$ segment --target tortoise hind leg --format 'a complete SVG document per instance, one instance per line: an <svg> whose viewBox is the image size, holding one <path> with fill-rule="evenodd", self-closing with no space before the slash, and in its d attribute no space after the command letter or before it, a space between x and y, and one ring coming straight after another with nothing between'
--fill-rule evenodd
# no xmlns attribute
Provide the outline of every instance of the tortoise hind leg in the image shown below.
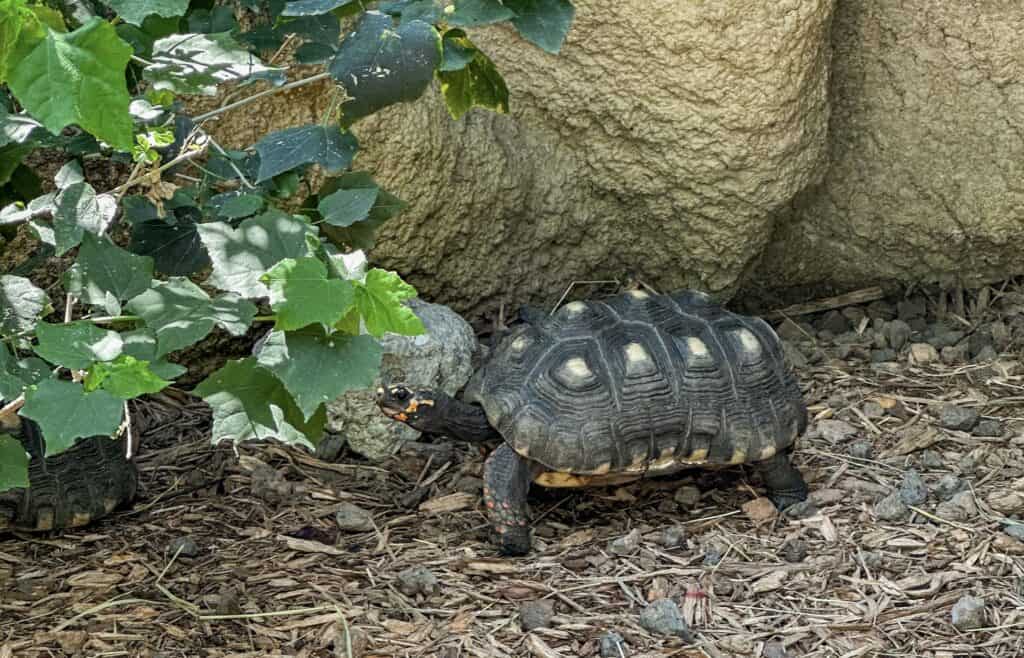
<svg viewBox="0 0 1024 658"><path fill-rule="evenodd" d="M808 493L808 487L802 475L790 461L790 451L779 453L768 459L754 464L755 468L760 474L768 491L768 496L778 509L782 510L798 502L806 500Z"/></svg>
<svg viewBox="0 0 1024 658"><path fill-rule="evenodd" d="M531 546L528 516L527 496L531 479L531 469L529 464L507 444L503 443L486 459L484 471L484 497L487 514L492 526L494 540L503 555L519 556L527 554Z"/></svg>

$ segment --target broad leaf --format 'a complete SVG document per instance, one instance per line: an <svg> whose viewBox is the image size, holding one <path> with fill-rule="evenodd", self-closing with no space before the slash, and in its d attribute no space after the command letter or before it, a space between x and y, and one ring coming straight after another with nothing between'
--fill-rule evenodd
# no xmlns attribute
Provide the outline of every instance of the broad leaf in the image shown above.
<svg viewBox="0 0 1024 658"><path fill-rule="evenodd" d="M39 122L24 114L10 114L0 105L0 148L11 144L18 145L23 145L38 137L43 135L46 131Z"/></svg>
<svg viewBox="0 0 1024 658"><path fill-rule="evenodd" d="M37 422L45 439L47 456L61 453L71 447L78 438L113 435L119 427L122 420L123 402L106 391L100 390L87 393L81 384L58 380L45 380L26 393L26 402L20 414Z"/></svg>
<svg viewBox="0 0 1024 658"><path fill-rule="evenodd" d="M54 177L54 182L59 190L64 190L72 185L84 183L85 179L81 164L78 160L71 160L63 165L57 172Z"/></svg>
<svg viewBox="0 0 1024 658"><path fill-rule="evenodd" d="M65 274L65 288L87 304L104 305L108 294L121 301L134 297L147 289L152 279L153 258L135 255L119 247L106 238L86 234L78 253L77 261Z"/></svg>
<svg viewBox="0 0 1024 658"><path fill-rule="evenodd" d="M146 17L155 14L162 17L169 18L183 16L188 9L189 0L106 0L107 4L116 11L124 21L133 25L141 26Z"/></svg>
<svg viewBox="0 0 1024 658"><path fill-rule="evenodd" d="M53 215L53 224L56 241L56 252L58 256L63 254L80 243L86 230L98 236L104 232L116 213L116 201L112 195L108 194L97 195L91 185L82 182L72 184L60 191L55 200L55 207Z"/></svg>
<svg viewBox="0 0 1024 658"><path fill-rule="evenodd" d="M351 336L339 333L327 335L321 328L311 328L297 332L272 331L256 356L260 365L273 372L292 395L306 418L310 417L321 404L330 402L348 390L369 388L379 373L382 352L379 342L368 336Z"/></svg>
<svg viewBox="0 0 1024 658"><path fill-rule="evenodd" d="M0 82L6 81L10 68L20 60L22 56L14 56L20 44L22 52L29 50L40 40L44 37L44 30L43 26L26 4L25 0L0 0Z"/></svg>
<svg viewBox="0 0 1024 658"><path fill-rule="evenodd" d="M455 71L462 69L472 61L478 50L462 29L450 29L444 33L442 40L442 60L438 72Z"/></svg>
<svg viewBox="0 0 1024 658"><path fill-rule="evenodd" d="M283 16L306 16L324 14L338 8L356 1L357 0L294 0L287 3L281 14Z"/></svg>
<svg viewBox="0 0 1024 658"><path fill-rule="evenodd" d="M233 293L226 293L213 300L211 316L216 324L224 329L233 336L240 336L244 335L252 323L257 311L256 306L251 302Z"/></svg>
<svg viewBox="0 0 1024 658"><path fill-rule="evenodd" d="M212 197L206 207L216 208L218 216L230 219L238 219L250 216L262 210L264 205L264 199L259 195L246 193L230 192Z"/></svg>
<svg viewBox="0 0 1024 658"><path fill-rule="evenodd" d="M333 226L346 227L367 218L378 197L379 188L374 188L341 189L326 197L318 205L318 209L324 221Z"/></svg>
<svg viewBox="0 0 1024 658"><path fill-rule="evenodd" d="M441 70L437 74L441 82L441 90L450 114L454 119L458 119L473 107L480 107L500 113L508 113L509 91L502 77L489 57L475 47L469 39L463 36L446 34L445 43L446 65L451 61L448 57L449 53L453 53L452 65L458 64L468 51L472 53L471 59L463 67L452 70ZM449 33L458 31L452 29Z"/></svg>
<svg viewBox="0 0 1024 658"><path fill-rule="evenodd" d="M19 359L9 351L6 345L0 343L0 400L11 400L21 395L25 388L49 376L51 370L44 362L37 358Z"/></svg>
<svg viewBox="0 0 1024 658"><path fill-rule="evenodd" d="M354 135L348 132L343 132L334 126L309 125L285 129L267 135L256 144L255 148L260 157L260 163L257 182L265 181L277 175L305 164L317 163L329 173L337 173L349 166L358 148L358 143Z"/></svg>
<svg viewBox="0 0 1024 658"><path fill-rule="evenodd" d="M337 49L326 44L307 42L297 48L294 55L297 62L301 64L319 64L327 61L333 57Z"/></svg>
<svg viewBox="0 0 1024 658"><path fill-rule="evenodd" d="M146 328L122 333L123 345L123 354L134 358L140 361L148 362L149 368L156 376L169 381L174 379L187 372L187 368L175 363L171 363L162 358L157 358L157 340L154 333Z"/></svg>
<svg viewBox="0 0 1024 658"><path fill-rule="evenodd" d="M338 190L378 190L376 201L369 212L367 219L347 227L322 226L323 232L332 242L356 249L371 249L374 245L374 236L376 231L382 224L402 211L408 205L396 196L378 187L368 172L350 172L325 182L319 193L322 199Z"/></svg>
<svg viewBox="0 0 1024 658"><path fill-rule="evenodd" d="M9 73L9 86L28 113L42 122L51 133L58 134L66 126L76 124L97 137L122 150L128 150L132 143L132 122L128 112L129 99L124 72L132 53L132 47L119 38L110 22L95 17L74 31L64 35L49 29L44 40L35 46Z"/></svg>
<svg viewBox="0 0 1024 658"><path fill-rule="evenodd" d="M213 410L212 440L215 444L224 441L238 442L255 439L277 439L286 443L302 445L311 448L320 440L326 420L325 406L321 406L308 422L291 396L278 379L269 371L259 366L255 358L250 357L239 361L230 361L196 387L194 392L205 400Z"/></svg>
<svg viewBox="0 0 1024 658"><path fill-rule="evenodd" d="M6 433L0 433L0 493L13 488L29 488L28 466L29 462L29 457L24 447L19 440Z"/></svg>
<svg viewBox="0 0 1024 658"><path fill-rule="evenodd" d="M402 301L416 296L416 289L405 282L394 272L374 268L368 272L364 283L356 282L355 299L356 305L362 315L367 332L378 338L387 332L407 335L421 335L425 330L422 322L409 307L405 306Z"/></svg>
<svg viewBox="0 0 1024 658"><path fill-rule="evenodd" d="M341 319L352 307L354 296L352 285L349 281L338 279L328 279L326 265L316 258L307 257L299 259L286 259L267 272L262 279L269 286L271 307L276 313L276 328L286 330L299 329L315 323L330 326Z"/></svg>
<svg viewBox="0 0 1024 658"><path fill-rule="evenodd" d="M233 292L248 298L266 297L270 292L259 279L265 272L283 259L304 257L310 253L305 238L313 229L308 223L273 209L259 216L245 220L235 229L225 222L211 222L199 225L197 229L213 263L213 271L207 282L222 290Z"/></svg>
<svg viewBox="0 0 1024 658"><path fill-rule="evenodd" d="M179 94L200 94L212 96L217 94L216 84L244 80L251 78L269 78L276 82L283 73L283 69L265 66L257 57L238 44L228 33L212 34L177 34L157 40L153 47L153 64L143 69L143 77L152 82L155 90L167 89Z"/></svg>
<svg viewBox="0 0 1024 658"><path fill-rule="evenodd" d="M504 0L505 6L517 15L511 20L520 35L549 53L555 54L559 52L573 20L575 11L574 7L569 0Z"/></svg>
<svg viewBox="0 0 1024 658"><path fill-rule="evenodd" d="M433 26L418 20L412 20L393 29L391 17L377 11L367 11L359 20L354 31L343 41L329 67L331 75L343 85L351 99L342 104L342 124L347 126L359 119L393 103L413 101L420 96L432 80L434 71L441 58L441 38Z"/></svg>
<svg viewBox="0 0 1024 658"><path fill-rule="evenodd" d="M188 276L207 267L212 263L199 235L196 222L191 218L189 213L176 212L166 219L154 219L139 221L133 225L130 249L134 253L152 257L156 270L169 276Z"/></svg>
<svg viewBox="0 0 1024 658"><path fill-rule="evenodd" d="M12 336L19 333L31 331L42 316L49 313L52 309L49 298L43 290L35 286L29 279L11 275L0 275L0 336Z"/></svg>
<svg viewBox="0 0 1024 658"><path fill-rule="evenodd" d="M495 23L511 19L515 14L498 0L455 0L453 11L446 16L447 23L454 26L469 27Z"/></svg>
<svg viewBox="0 0 1024 658"><path fill-rule="evenodd" d="M33 349L40 357L53 364L73 369L86 369L97 361L111 361L121 354L123 342L118 332L102 329L87 321L77 321L63 324L39 323L36 328L38 343Z"/></svg>
<svg viewBox="0 0 1024 658"><path fill-rule="evenodd" d="M147 327L154 331L157 338L158 348L156 352L157 357L192 345L205 337L214 327L214 311L212 300L203 290L187 279L176 277L166 282L155 282L152 288L130 300L126 306L130 312L143 318Z"/></svg>
<svg viewBox="0 0 1024 658"><path fill-rule="evenodd" d="M85 390L90 392L102 388L118 398L129 400L144 394L157 393L171 383L162 379L151 370L148 363L127 355L122 355L110 363L95 363L84 380Z"/></svg>

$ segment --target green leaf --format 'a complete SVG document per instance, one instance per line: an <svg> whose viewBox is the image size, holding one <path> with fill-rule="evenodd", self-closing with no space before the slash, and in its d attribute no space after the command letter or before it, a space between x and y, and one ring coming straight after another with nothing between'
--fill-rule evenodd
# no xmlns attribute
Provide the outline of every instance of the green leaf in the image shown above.
<svg viewBox="0 0 1024 658"><path fill-rule="evenodd" d="M229 219L237 219L250 216L262 210L265 202L261 196L254 194L250 194L226 193L228 196L222 200L217 209L217 214L222 217ZM215 206L213 198L207 206Z"/></svg>
<svg viewBox="0 0 1024 658"><path fill-rule="evenodd" d="M157 40L153 47L152 64L143 70L143 77L152 82L155 90L169 90L179 94L199 94L213 96L217 94L217 84L254 78L270 78L274 81L283 74L283 69L264 65L259 59L235 41L229 33L211 34L176 34Z"/></svg>
<svg viewBox="0 0 1024 658"><path fill-rule="evenodd" d="M12 144L19 145L25 145L32 140L43 136L46 132L41 124L27 115L9 113L0 105L0 147Z"/></svg>
<svg viewBox="0 0 1024 658"><path fill-rule="evenodd" d="M464 68L473 60L478 50L462 29L450 29L445 32L442 39L442 61L438 68L438 72L456 71Z"/></svg>
<svg viewBox="0 0 1024 658"><path fill-rule="evenodd" d="M83 182L76 182L61 190L56 198L53 216L53 225L56 238L56 255L60 256L80 243L86 230L98 236L104 232L116 213L116 199L110 194L97 195L91 185Z"/></svg>
<svg viewBox="0 0 1024 658"><path fill-rule="evenodd" d="M158 392L170 384L151 371L148 363L127 355L122 355L112 362L94 364L84 380L85 391L89 392L102 388L118 398L128 400L139 396Z"/></svg>
<svg viewBox="0 0 1024 658"><path fill-rule="evenodd" d="M455 36L449 40L446 33L446 45L450 41L465 52L470 50L473 54L472 59L459 70L440 70L437 75L441 82L441 90L450 114L456 120L473 107L480 107L500 113L508 113L509 91L502 77L493 63L484 53L475 48L468 38ZM446 54L455 50L446 48Z"/></svg>
<svg viewBox="0 0 1024 658"><path fill-rule="evenodd" d="M153 272L153 258L135 255L119 247L106 238L86 234L78 253L77 261L65 274L65 288L87 304L105 305L108 293L118 300L126 300L143 292L149 287Z"/></svg>
<svg viewBox="0 0 1024 658"><path fill-rule="evenodd" d="M343 132L334 126L309 125L285 129L268 134L254 146L260 157L260 163L257 182L267 181L277 175L305 164L314 163L318 164L330 173L337 173L349 166L358 148L358 143L354 135L348 132Z"/></svg>
<svg viewBox="0 0 1024 658"><path fill-rule="evenodd" d="M146 17L155 14L166 18L181 17L188 11L189 0L106 0L107 4L126 22L140 27Z"/></svg>
<svg viewBox="0 0 1024 658"><path fill-rule="evenodd" d="M352 306L354 297L352 284L344 279L327 279L327 267L317 258L306 257L299 259L285 259L266 273L261 279L269 285L271 306L276 314L275 328L287 330L299 329L314 323L330 326L341 319Z"/></svg>
<svg viewBox="0 0 1024 658"><path fill-rule="evenodd" d="M111 361L121 354L123 341L117 332L102 329L87 321L76 321L71 323L57 324L42 322L36 326L36 336L39 342L33 349L39 356L51 363L73 369L87 369L96 361Z"/></svg>
<svg viewBox="0 0 1024 658"><path fill-rule="evenodd" d="M274 373L292 395L306 418L310 417L320 405L335 399L347 390L364 389L372 386L379 371L383 351L378 342L369 336L351 336L336 332L329 335L318 327L295 332L272 331L256 355L259 364Z"/></svg>
<svg viewBox="0 0 1024 658"><path fill-rule="evenodd" d="M270 291L259 279L264 273L283 259L307 256L309 252L305 236L312 233L312 227L303 221L275 210L243 221L236 230L224 222L211 222L199 225L197 229L213 263L213 271L207 282L222 290L233 292L248 298L268 297Z"/></svg>
<svg viewBox="0 0 1024 658"><path fill-rule="evenodd" d="M11 400L21 395L25 388L49 376L50 372L49 367L43 362L37 358L17 359L4 344L0 343L0 400Z"/></svg>
<svg viewBox="0 0 1024 658"><path fill-rule="evenodd" d="M70 160L62 166L54 176L54 182L59 190L63 190L75 184L80 184L85 182L84 173L82 169L81 164L78 160Z"/></svg>
<svg viewBox="0 0 1024 658"><path fill-rule="evenodd" d="M123 402L106 391L100 390L87 393L81 384L58 380L44 380L26 394L26 402L20 413L38 423L45 439L47 456L61 453L71 447L76 439L95 436L111 436L116 432L122 420Z"/></svg>
<svg viewBox="0 0 1024 658"><path fill-rule="evenodd" d="M130 312L143 318L147 326L155 332L158 344L157 357L192 345L205 337L215 325L212 300L204 291L187 279L175 277L166 282L154 282L153 287L128 301L127 308Z"/></svg>
<svg viewBox="0 0 1024 658"><path fill-rule="evenodd" d="M355 303L363 317L367 332L378 338L387 332L408 335L422 334L425 330L422 322L409 307L402 305L402 301L416 296L416 289L405 282L394 272L374 268L368 272L364 283L355 282Z"/></svg>
<svg viewBox="0 0 1024 658"><path fill-rule="evenodd" d="M45 39L34 47L10 72L9 86L26 110L45 125L50 132L57 134L66 126L76 124L97 137L122 150L130 149L132 142L132 122L128 112L129 99L124 72L132 53L132 47L119 38L113 26L100 18L94 18L67 35L48 30Z"/></svg>
<svg viewBox="0 0 1024 658"><path fill-rule="evenodd" d="M356 0L294 0L287 3L281 14L283 16L306 16L324 14L355 1Z"/></svg>
<svg viewBox="0 0 1024 658"><path fill-rule="evenodd" d="M9 434L3 433L0 437L0 494L7 490L14 488L29 488L28 470L29 456L20 441Z"/></svg>
<svg viewBox="0 0 1024 658"><path fill-rule="evenodd" d="M0 275L0 336L11 336L32 330L40 318L52 311L49 298L43 290L37 287L27 278L10 275Z"/></svg>
<svg viewBox="0 0 1024 658"><path fill-rule="evenodd" d="M157 340L154 333L147 329L141 329L122 333L123 345L123 354L148 363L151 371L160 378L170 381L187 372L187 368L175 363L171 363L162 358L156 357L157 347Z"/></svg>
<svg viewBox="0 0 1024 658"><path fill-rule="evenodd" d="M194 392L205 400L213 410L212 440L215 444L224 441L240 442L246 440L275 438L286 443L302 445L311 448L320 440L326 420L325 406L321 406L308 421L280 381L269 371L259 366L253 356L242 360L229 362L197 386Z"/></svg>
<svg viewBox="0 0 1024 658"><path fill-rule="evenodd" d="M432 25L415 19L393 29L391 17L377 11L366 11L359 20L354 31L343 41L329 67L331 75L343 85L351 99L342 104L342 121L345 126L384 107L397 103L413 101L420 96L432 80L434 71L441 58L441 37Z"/></svg>
<svg viewBox="0 0 1024 658"><path fill-rule="evenodd" d="M338 190L374 189L378 191L376 200L368 215L367 219L347 227L322 226L323 233L335 243L358 249L368 250L374 246L374 237L376 230L388 220L403 210L408 205L396 196L378 187L368 172L350 172L324 182L319 193L322 199Z"/></svg>
<svg viewBox="0 0 1024 658"><path fill-rule="evenodd" d="M515 14L498 0L455 0L453 11L447 15L447 23L454 26L469 27L495 23L511 19Z"/></svg>
<svg viewBox="0 0 1024 658"><path fill-rule="evenodd" d="M251 302L233 293L226 293L213 300L211 316L215 322L233 336L240 336L244 335L252 323L257 311L256 306Z"/></svg>
<svg viewBox="0 0 1024 658"><path fill-rule="evenodd" d="M325 222L334 226L346 227L367 218L378 197L379 188L341 189L326 197L318 205L318 209Z"/></svg>
<svg viewBox="0 0 1024 658"><path fill-rule="evenodd" d="M0 83L8 80L13 65L20 63L26 54L45 37L45 26L23 0L0 0Z"/></svg>
<svg viewBox="0 0 1024 658"><path fill-rule="evenodd" d="M169 276L187 276L208 267L212 262L199 236L196 222L186 213L176 213L165 219L155 219L140 221L133 225L130 249L133 253L152 257L156 270Z"/></svg>
<svg viewBox="0 0 1024 658"><path fill-rule="evenodd" d="M574 17L575 9L570 0L504 0L505 6L517 15L511 21L522 37L550 53L555 54L559 52Z"/></svg>

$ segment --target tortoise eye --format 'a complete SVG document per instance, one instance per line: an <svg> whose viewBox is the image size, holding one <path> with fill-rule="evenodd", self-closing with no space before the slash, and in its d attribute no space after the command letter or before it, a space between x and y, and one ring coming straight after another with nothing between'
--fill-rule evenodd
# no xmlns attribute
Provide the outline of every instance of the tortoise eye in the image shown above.
<svg viewBox="0 0 1024 658"><path fill-rule="evenodd" d="M410 394L408 390L404 388L398 388L394 393L395 397L400 401L404 401L409 398Z"/></svg>

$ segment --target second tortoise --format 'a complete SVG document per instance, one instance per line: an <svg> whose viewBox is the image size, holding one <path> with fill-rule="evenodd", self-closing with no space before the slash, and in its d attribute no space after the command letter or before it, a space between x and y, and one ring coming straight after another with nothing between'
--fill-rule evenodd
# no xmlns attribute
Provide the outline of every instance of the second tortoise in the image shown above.
<svg viewBox="0 0 1024 658"><path fill-rule="evenodd" d="M527 494L531 483L549 487L575 487L617 484L687 468L753 464L764 482L770 499L780 509L807 498L807 484L788 458L796 440L807 427L807 411L796 377L784 361L779 337L764 320L730 312L700 292L684 291L667 296L634 291L605 299L569 303L550 316L537 314L505 335L487 362L474 373L460 400L435 391L397 383L378 390L378 403L384 413L421 431L473 442L501 440L484 465L484 499L496 541L504 555L525 555L530 546Z"/></svg>

